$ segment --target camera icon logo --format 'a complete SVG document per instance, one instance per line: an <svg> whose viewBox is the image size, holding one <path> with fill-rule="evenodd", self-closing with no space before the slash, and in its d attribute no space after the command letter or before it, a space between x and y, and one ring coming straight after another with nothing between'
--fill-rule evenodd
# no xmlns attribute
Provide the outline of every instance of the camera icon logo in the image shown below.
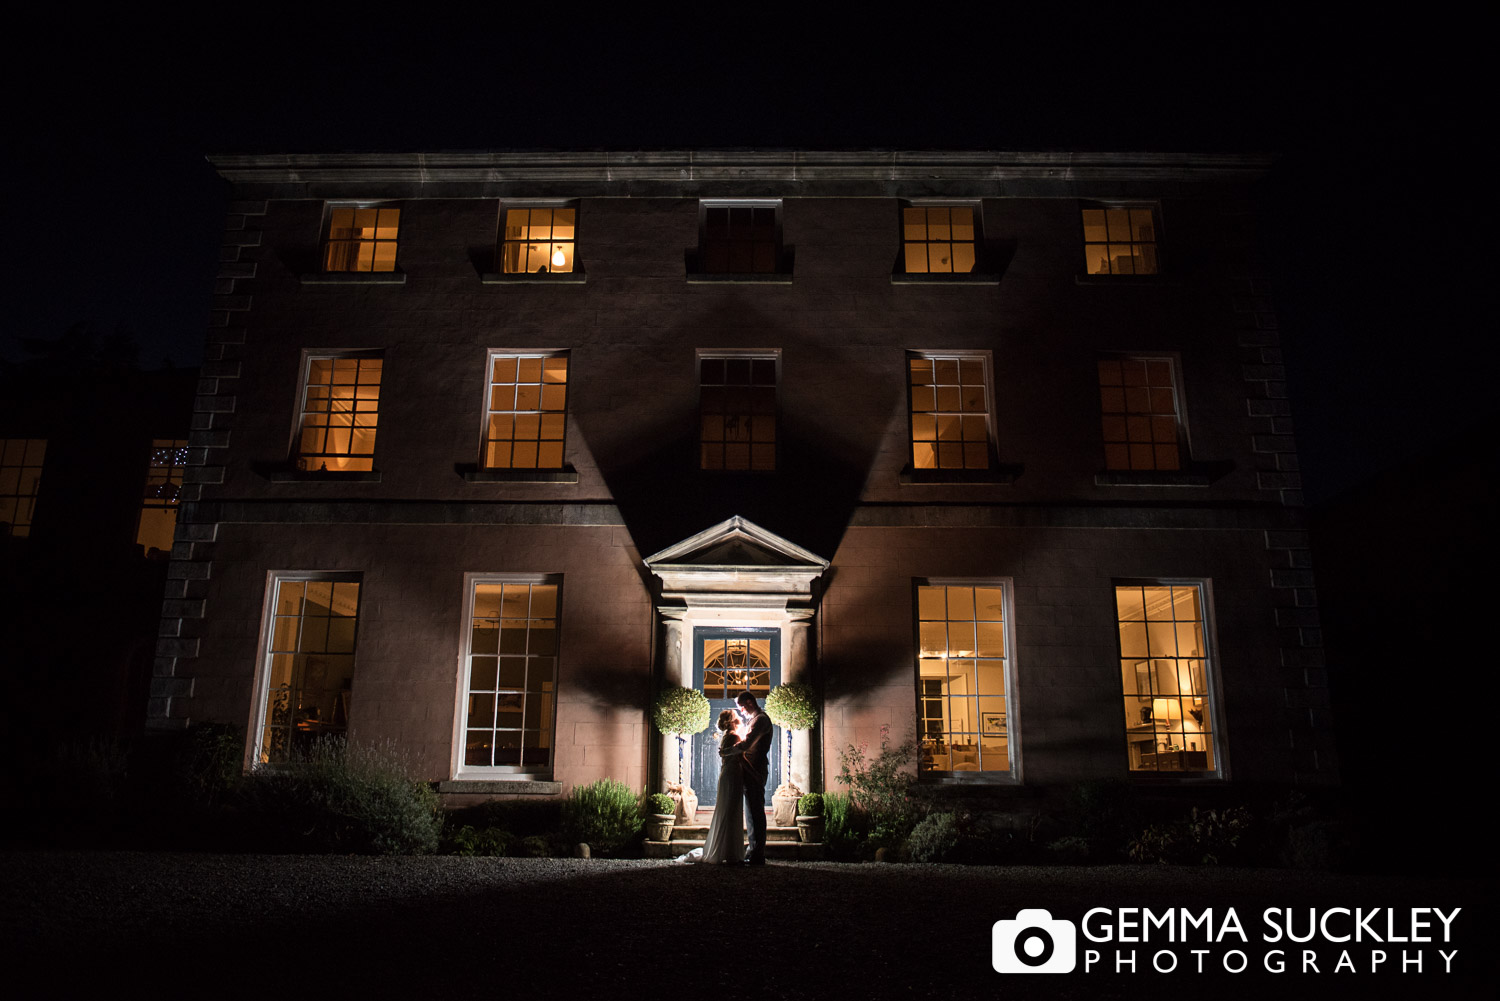
<svg viewBox="0 0 1500 1001"><path fill-rule="evenodd" d="M992 926L992 966L998 973L1070 973L1076 968L1076 929L1073 923L1064 919L1053 919L1047 909L1021 909L1014 920L999 920Z"/></svg>

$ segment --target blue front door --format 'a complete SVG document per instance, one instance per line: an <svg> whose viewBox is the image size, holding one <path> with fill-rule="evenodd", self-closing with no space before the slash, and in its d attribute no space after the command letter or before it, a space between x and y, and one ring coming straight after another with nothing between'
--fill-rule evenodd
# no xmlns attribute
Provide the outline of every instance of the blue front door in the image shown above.
<svg viewBox="0 0 1500 1001"><path fill-rule="evenodd" d="M694 629L694 684L708 699L712 708L710 728L693 737L692 784L702 807L715 805L719 768L718 746L714 738L718 716L723 709L733 709L739 692L749 690L763 706L768 691L780 683L780 630L772 629L698 627ZM775 788L779 785L782 733L775 727L770 752L771 769L765 792L765 802L769 807Z"/></svg>

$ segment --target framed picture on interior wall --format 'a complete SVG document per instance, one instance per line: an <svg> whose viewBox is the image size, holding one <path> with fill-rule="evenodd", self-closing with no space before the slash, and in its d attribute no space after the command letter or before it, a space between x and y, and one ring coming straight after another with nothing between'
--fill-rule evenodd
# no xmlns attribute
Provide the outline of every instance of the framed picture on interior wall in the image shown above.
<svg viewBox="0 0 1500 1001"><path fill-rule="evenodd" d="M1004 736L1006 732L1006 713L981 713L982 727L982 734L988 736Z"/></svg>

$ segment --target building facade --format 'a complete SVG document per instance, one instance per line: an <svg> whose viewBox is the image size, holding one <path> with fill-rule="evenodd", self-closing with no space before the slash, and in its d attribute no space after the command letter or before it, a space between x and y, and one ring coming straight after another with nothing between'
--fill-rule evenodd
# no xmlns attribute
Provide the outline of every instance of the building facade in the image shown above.
<svg viewBox="0 0 1500 1001"><path fill-rule="evenodd" d="M219 719L246 727L246 766L285 760L322 733L398 742L452 796L553 795L605 775L652 789L677 779L678 746L650 728L647 707L662 685L697 686L714 702L800 680L820 693L820 725L775 754L780 779L814 790L834 782L841 748L917 740L922 781L1003 791L1117 777L1164 785L1219 783L1322 784L1337 774L1275 313L1255 247L1251 194L1268 161L1236 156L968 153L661 153L227 156L212 161L233 187L214 322L198 395L151 705L152 727ZM689 743L680 759L704 795L705 746Z"/></svg>

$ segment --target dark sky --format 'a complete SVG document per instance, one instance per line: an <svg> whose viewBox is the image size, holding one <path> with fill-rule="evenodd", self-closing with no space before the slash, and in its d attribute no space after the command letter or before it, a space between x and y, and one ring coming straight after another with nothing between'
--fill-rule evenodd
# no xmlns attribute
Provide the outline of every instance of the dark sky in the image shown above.
<svg viewBox="0 0 1500 1001"><path fill-rule="evenodd" d="M6 72L8 135L4 268L12 289L0 355L18 358L22 337L54 338L75 325L134 336L146 366L198 362L225 192L204 158L208 152L571 148L594 149L751 147L1274 152L1281 159L1265 187L1264 228L1273 261L1309 497L1319 501L1495 412L1488 374L1494 319L1473 315L1481 284L1475 238L1489 201L1454 182L1489 180L1475 169L1489 118L1470 109L1487 95L1478 23L1378 22L1303 11L1200 4L1179 14L1071 6L1061 15L1018 14L999 4L932 8L933 27L911 14L892 22L861 6L841 24L750 7L733 18L635 16L618 4L598 21L517 12L517 5L495 5L477 20L412 23L418 9L342 8L331 14L229 8L153 21L137 7L92 20L74 12L15 27Z"/></svg>

